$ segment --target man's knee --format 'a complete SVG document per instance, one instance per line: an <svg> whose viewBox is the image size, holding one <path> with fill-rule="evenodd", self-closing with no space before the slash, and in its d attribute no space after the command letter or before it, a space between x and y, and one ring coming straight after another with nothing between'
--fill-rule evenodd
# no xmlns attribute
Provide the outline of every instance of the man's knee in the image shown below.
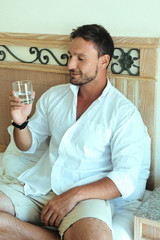
<svg viewBox="0 0 160 240"><path fill-rule="evenodd" d="M12 202L4 193L0 191L0 211L6 212L14 216L15 214L15 210Z"/></svg>
<svg viewBox="0 0 160 240"><path fill-rule="evenodd" d="M103 240L111 240L112 238L112 233L110 229L105 222L95 218L85 218L80 220L75 223L65 232L64 236L64 240L73 240L71 239L78 240L98 240L96 239Z"/></svg>

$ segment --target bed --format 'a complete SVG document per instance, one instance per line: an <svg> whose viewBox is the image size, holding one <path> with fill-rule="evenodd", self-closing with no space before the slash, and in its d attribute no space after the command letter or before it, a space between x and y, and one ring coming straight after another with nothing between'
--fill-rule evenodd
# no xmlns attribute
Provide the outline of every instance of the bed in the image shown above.
<svg viewBox="0 0 160 240"><path fill-rule="evenodd" d="M52 86L69 82L69 76L67 66L68 57L67 52L70 40L68 35L25 34L11 33L0 33L0 107L1 111L0 120L0 171L1 175L5 167L8 175L12 178L12 176L29 167L38 159L39 155L34 156L28 165L24 165L25 157L19 154L14 144L13 137L13 127L11 125L8 107L8 95L11 89L11 82L19 80L32 80L34 88L36 92L36 97L35 102L42 94L42 93ZM127 207L117 209L116 213L113 219L113 239L134 240L134 220L133 213L142 201L147 198L150 193L154 188L154 181L155 125L156 113L155 109L156 97L157 66L158 50L160 43L159 38L139 38L113 37L115 48L113 59L108 71L108 76L113 85L134 103L141 113L143 120L147 128L152 141L151 147L152 157L150 175L147 184L146 191L144 197L141 201L136 201L129 203ZM11 158L12 155L12 165L16 166L16 171L10 168L4 163L7 158ZM22 162L22 166L15 163L19 157Z"/></svg>

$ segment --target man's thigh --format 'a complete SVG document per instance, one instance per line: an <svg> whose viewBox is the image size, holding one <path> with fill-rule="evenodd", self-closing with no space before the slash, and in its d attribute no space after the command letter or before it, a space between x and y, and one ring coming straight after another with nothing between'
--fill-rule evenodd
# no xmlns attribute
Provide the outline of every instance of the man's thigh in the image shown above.
<svg viewBox="0 0 160 240"><path fill-rule="evenodd" d="M51 198L55 196L55 194L51 192L52 193L45 196L42 196L42 198L38 197L34 197L34 198L30 196L26 196L24 193L23 186L20 184L8 184L0 183L0 190L3 194L2 195L6 194L6 199L11 203L13 207L12 210L14 209L15 216L19 219L23 221L38 225L42 225L40 215L41 217L41 212L43 208Z"/></svg>
<svg viewBox="0 0 160 240"><path fill-rule="evenodd" d="M67 233L69 228L74 229L70 226L75 226L76 229L76 224L78 227L78 223L82 223L81 225L81 227L84 221L81 220L87 219L85 221L89 223L91 219L92 223L93 222L96 223L96 225L102 226L102 225L106 227L106 231L111 231L112 229L112 214L110 202L108 201L97 199L88 199L90 200L85 200L78 203L72 211L65 216L61 223L59 227L59 232L62 240L65 232ZM89 220L90 219L89 221L87 221L88 218ZM100 224L97 225L97 223L98 223Z"/></svg>
<svg viewBox="0 0 160 240"><path fill-rule="evenodd" d="M6 212L14 216L15 214L15 212L13 204L11 200L1 191L0 192L0 211Z"/></svg>

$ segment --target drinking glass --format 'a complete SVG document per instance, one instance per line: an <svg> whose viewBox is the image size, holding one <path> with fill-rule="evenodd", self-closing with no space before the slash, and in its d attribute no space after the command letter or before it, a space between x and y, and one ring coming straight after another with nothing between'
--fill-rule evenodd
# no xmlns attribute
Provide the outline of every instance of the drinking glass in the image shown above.
<svg viewBox="0 0 160 240"><path fill-rule="evenodd" d="M19 98L20 98L22 103L24 104L28 104L33 103L34 99L33 96L33 92L32 81L28 80L24 80L20 81L12 82L12 88L15 93L14 95Z"/></svg>

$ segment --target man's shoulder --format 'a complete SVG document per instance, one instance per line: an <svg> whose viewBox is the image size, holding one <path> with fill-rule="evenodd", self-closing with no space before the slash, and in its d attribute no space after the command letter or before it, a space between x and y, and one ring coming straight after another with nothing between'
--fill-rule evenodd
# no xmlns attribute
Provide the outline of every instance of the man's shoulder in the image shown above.
<svg viewBox="0 0 160 240"><path fill-rule="evenodd" d="M114 106L117 102L117 104L122 105L122 106L127 104L128 106L128 103L131 107L135 108L135 104L123 93L117 89L117 88L112 85L111 85L110 90L109 94L110 93L109 97L110 97L112 102L114 102Z"/></svg>

